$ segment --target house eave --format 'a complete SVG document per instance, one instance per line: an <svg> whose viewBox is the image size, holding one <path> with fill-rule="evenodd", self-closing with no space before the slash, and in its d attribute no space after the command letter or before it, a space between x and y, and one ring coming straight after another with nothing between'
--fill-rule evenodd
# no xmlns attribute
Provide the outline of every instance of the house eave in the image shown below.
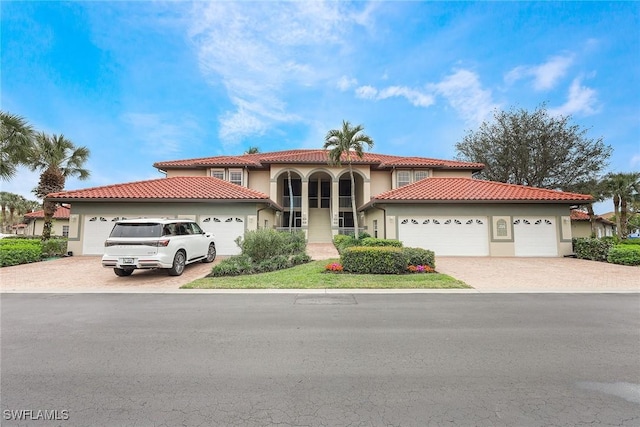
<svg viewBox="0 0 640 427"><path fill-rule="evenodd" d="M363 211L381 204L503 204L561 204L571 205L588 203L588 201L580 200L581 201L571 200L530 200L508 199L475 199L454 200L440 199L373 199L360 207L357 211Z"/></svg>

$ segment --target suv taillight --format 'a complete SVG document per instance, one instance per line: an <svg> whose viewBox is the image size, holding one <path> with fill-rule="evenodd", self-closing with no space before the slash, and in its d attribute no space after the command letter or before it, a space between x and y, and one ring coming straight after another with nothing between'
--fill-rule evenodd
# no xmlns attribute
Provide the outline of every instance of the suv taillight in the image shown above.
<svg viewBox="0 0 640 427"><path fill-rule="evenodd" d="M145 244L155 247L165 247L169 245L170 239L161 239L163 240L151 241Z"/></svg>

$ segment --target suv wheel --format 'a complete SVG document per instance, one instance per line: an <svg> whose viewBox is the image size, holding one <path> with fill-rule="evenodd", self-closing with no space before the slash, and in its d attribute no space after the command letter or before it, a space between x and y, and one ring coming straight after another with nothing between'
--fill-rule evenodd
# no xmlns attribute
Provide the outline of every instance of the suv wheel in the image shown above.
<svg viewBox="0 0 640 427"><path fill-rule="evenodd" d="M168 270L168 274L172 276L180 276L183 272L185 267L186 261L186 256L184 251L180 250L175 254L172 267Z"/></svg>
<svg viewBox="0 0 640 427"><path fill-rule="evenodd" d="M114 268L114 272L117 276L122 277L129 276L133 273L133 269L128 269Z"/></svg>
<svg viewBox="0 0 640 427"><path fill-rule="evenodd" d="M210 263L214 261L216 257L216 251L215 244L211 243L209 246L206 258L201 262L207 263Z"/></svg>

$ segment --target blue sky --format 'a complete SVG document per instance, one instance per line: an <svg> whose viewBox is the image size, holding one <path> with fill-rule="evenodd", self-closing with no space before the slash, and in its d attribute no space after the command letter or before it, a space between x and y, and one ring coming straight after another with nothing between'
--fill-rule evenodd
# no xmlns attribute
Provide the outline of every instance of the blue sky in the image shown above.
<svg viewBox="0 0 640 427"><path fill-rule="evenodd" d="M376 143L374 152L453 159L456 142L491 116L494 109L522 108L533 109L544 102L554 114L572 115L574 122L614 147L610 165L612 171L640 170L640 2L352 2L104 2L1 2L1 109L25 117L37 130L64 135L76 144L90 147L90 181L68 180L67 190L161 177L151 164L158 161L226 154L240 154L251 145L266 151L294 148L320 148L327 130L340 126L343 119L362 125ZM38 174L23 170L10 182L2 182L2 189L34 198L30 190L37 185Z"/></svg>

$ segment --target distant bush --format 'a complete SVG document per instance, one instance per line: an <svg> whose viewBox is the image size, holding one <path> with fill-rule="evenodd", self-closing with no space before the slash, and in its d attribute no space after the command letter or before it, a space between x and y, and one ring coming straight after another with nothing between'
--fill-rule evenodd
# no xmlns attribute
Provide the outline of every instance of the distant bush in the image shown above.
<svg viewBox="0 0 640 427"><path fill-rule="evenodd" d="M392 247L370 247L357 246L346 248L341 255L341 263L345 272L361 274L401 274L405 273L408 265L408 261L407 257L400 248Z"/></svg>
<svg viewBox="0 0 640 427"><path fill-rule="evenodd" d="M632 244L633 245L625 244L620 244L612 247L608 252L607 261L611 263L624 265L635 266L640 265L640 246Z"/></svg>
<svg viewBox="0 0 640 427"><path fill-rule="evenodd" d="M432 251L419 248L408 248L406 247L401 249L407 258L408 265L425 265L435 269L435 253Z"/></svg>
<svg viewBox="0 0 640 427"><path fill-rule="evenodd" d="M375 238L371 237L367 237L360 240L359 245L369 247L401 247L404 245L399 240L387 239Z"/></svg>
<svg viewBox="0 0 640 427"><path fill-rule="evenodd" d="M57 238L55 239L50 239L45 241L41 243L42 249L42 256L46 258L62 256L67 253L67 238Z"/></svg>
<svg viewBox="0 0 640 427"><path fill-rule="evenodd" d="M577 258L599 261L606 261L608 253L611 247L614 246L614 241L610 239L582 238L579 238L574 240L574 250Z"/></svg>
<svg viewBox="0 0 640 427"><path fill-rule="evenodd" d="M624 239L620 240L617 244L626 245L640 245L640 238L633 238L631 239Z"/></svg>

